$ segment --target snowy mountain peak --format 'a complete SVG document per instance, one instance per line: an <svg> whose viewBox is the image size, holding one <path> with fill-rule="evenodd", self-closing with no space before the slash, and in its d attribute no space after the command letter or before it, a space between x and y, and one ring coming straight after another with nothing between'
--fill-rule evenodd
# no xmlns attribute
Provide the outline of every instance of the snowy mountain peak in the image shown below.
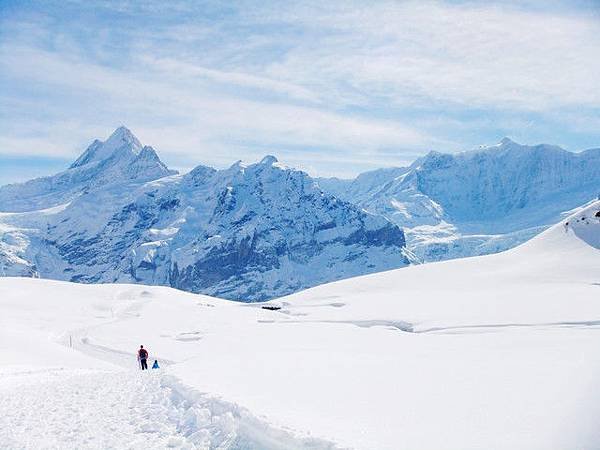
<svg viewBox="0 0 600 450"><path fill-rule="evenodd" d="M508 137L503 137L498 143L490 145L484 144L478 146L470 150L463 151L456 153L459 155L465 155L468 157L485 153L495 153L504 150L512 150L517 149L528 148L528 146L522 145L514 141Z"/></svg>
<svg viewBox="0 0 600 450"><path fill-rule="evenodd" d="M513 144L518 144L512 140L508 137L505 137L500 140L499 145L505 146Z"/></svg>
<svg viewBox="0 0 600 450"><path fill-rule="evenodd" d="M274 156L270 155L266 155L260 162L259 164L264 165L273 165L273 164L278 162L278 159Z"/></svg>
<svg viewBox="0 0 600 450"><path fill-rule="evenodd" d="M122 178L151 180L176 173L167 168L162 162L153 148L149 146L143 146L130 130L122 125L112 133L107 140L103 142L95 140L69 169L85 167L92 171L91 178L104 177L107 173L111 173L110 178L112 182Z"/></svg>
<svg viewBox="0 0 600 450"><path fill-rule="evenodd" d="M319 180L320 186L327 191L368 211L382 215L403 228L406 232L408 248L423 261L431 261L498 252L513 247L530 238L553 222L557 221L562 213L588 201L600 192L600 149L573 153L551 144L523 145L505 137L498 143L463 152L448 154L433 151L415 161L410 167L365 173L352 180Z"/></svg>
<svg viewBox="0 0 600 450"><path fill-rule="evenodd" d="M76 161L72 164L70 168L79 167L90 163L102 161L112 157L119 151L123 156L135 156L139 154L142 149L142 145L128 128L121 126L112 133L107 140L103 142L95 140Z"/></svg>
<svg viewBox="0 0 600 450"><path fill-rule="evenodd" d="M110 135L105 144L106 145L117 147L121 146L124 144L131 144L134 148L139 149L142 147L141 143L129 129L123 126L120 126Z"/></svg>
<svg viewBox="0 0 600 450"><path fill-rule="evenodd" d="M161 161L160 160L154 148L150 146L144 146L141 150L138 155L138 159L146 159L150 160Z"/></svg>
<svg viewBox="0 0 600 450"><path fill-rule="evenodd" d="M18 212L29 211L51 207L68 202L82 193L101 188L105 186L134 181L142 183L177 173L171 170L161 161L153 148L148 146L143 147L139 140L126 127L118 127L105 142L96 139L68 169L55 175L36 179L24 183L0 187L0 207L3 211Z"/></svg>
<svg viewBox="0 0 600 450"><path fill-rule="evenodd" d="M227 170L226 168L226 172L230 173L234 173L243 171L246 167L246 165L242 163L242 160L237 160L236 162L231 165Z"/></svg>
<svg viewBox="0 0 600 450"><path fill-rule="evenodd" d="M164 176L176 174L176 171L169 170L167 166L161 161L156 152L151 146L144 146L132 161L127 161L125 172L130 179L141 179L150 180L160 178Z"/></svg>

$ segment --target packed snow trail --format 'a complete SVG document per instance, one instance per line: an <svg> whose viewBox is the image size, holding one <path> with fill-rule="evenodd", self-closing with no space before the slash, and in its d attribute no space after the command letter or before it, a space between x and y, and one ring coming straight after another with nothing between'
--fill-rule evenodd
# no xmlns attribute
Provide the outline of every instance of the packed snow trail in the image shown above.
<svg viewBox="0 0 600 450"><path fill-rule="evenodd" d="M0 344L11 342L23 360L13 365L0 366L0 448L21 449L186 449L273 450L296 449L312 450L338 448L334 444L317 438L296 436L295 432L279 429L240 406L195 390L168 373L167 368L175 363L152 352L149 365L157 358L163 367L158 370L141 371L137 364L135 351L130 352L99 344L90 336L106 327L136 318L147 303L147 291L140 292L141 301L117 285L111 301L119 303L109 308L92 300L94 314L83 315L96 318L96 324L70 329L60 327L62 332L38 335L27 329L0 326ZM34 348L28 348L26 342L35 342ZM64 322L64 314L54 310ZM108 308L111 314L98 314ZM85 295L77 300L83 305Z"/></svg>
<svg viewBox="0 0 600 450"><path fill-rule="evenodd" d="M160 385L160 375L151 373L133 373L129 371L103 372L73 371L48 371L24 375L15 375L20 381L2 385L0 403L3 414L0 420L0 439L7 448L16 449L71 448L111 448L132 449L141 448L156 449L172 447L181 448L195 448L193 443L177 431L177 411Z"/></svg>
<svg viewBox="0 0 600 450"><path fill-rule="evenodd" d="M67 448L86 449L162 449L166 448L191 449L311 449L335 448L331 445L316 439L297 439L285 431L275 430L235 405L201 395L185 388L174 378L157 371L146 372L126 370L109 371L71 370L51 370L23 371L4 374L0 387L0 447L16 450Z"/></svg>

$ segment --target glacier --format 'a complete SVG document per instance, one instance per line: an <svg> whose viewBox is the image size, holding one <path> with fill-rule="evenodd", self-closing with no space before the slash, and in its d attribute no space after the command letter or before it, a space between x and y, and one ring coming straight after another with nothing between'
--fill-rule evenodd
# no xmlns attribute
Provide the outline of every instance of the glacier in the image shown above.
<svg viewBox="0 0 600 450"><path fill-rule="evenodd" d="M592 149L577 153L569 152L557 146L545 144L531 146L521 145L505 137L497 144L454 154L446 154L433 151L413 163L409 167L382 169L362 174L353 180L344 180L333 178L316 180L323 189L370 212L382 215L403 228L406 235L407 246L420 261L425 262L496 253L516 246L528 240L570 213L574 208L597 197L600 192L600 149Z"/></svg>

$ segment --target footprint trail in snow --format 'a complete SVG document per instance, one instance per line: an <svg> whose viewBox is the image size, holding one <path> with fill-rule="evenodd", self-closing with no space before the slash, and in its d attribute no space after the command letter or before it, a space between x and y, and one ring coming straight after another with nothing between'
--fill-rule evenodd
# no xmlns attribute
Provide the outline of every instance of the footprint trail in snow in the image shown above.
<svg viewBox="0 0 600 450"><path fill-rule="evenodd" d="M283 431L275 430L231 404L207 398L199 394L183 393L175 378L156 372L139 372L126 370L94 372L85 370L47 370L5 375L0 383L0 438L3 448L20 449L51 449L66 448L89 449L259 449L300 448L309 449L334 448L329 444L316 440L295 438Z"/></svg>
<svg viewBox="0 0 600 450"><path fill-rule="evenodd" d="M0 440L10 448L111 448L132 449L143 448L156 449L172 447L181 448L197 448L177 431L177 411L164 394L166 389L161 388L159 374L145 373L134 373L127 371L93 373L82 371L68 372L59 371L33 374L28 376L18 375L24 384L16 387L14 381L10 389L1 389L0 409L6 413L0 418Z"/></svg>

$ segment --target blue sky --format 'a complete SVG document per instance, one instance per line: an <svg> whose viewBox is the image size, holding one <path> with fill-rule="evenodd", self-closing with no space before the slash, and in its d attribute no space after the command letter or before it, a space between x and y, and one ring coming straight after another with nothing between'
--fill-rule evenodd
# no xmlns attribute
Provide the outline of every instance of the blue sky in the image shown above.
<svg viewBox="0 0 600 450"><path fill-rule="evenodd" d="M95 138L105 139L117 126L127 125L143 143L154 146L165 163L182 171L202 163L224 168L240 158L250 163L269 153L316 176L333 175L347 177L378 167L403 165L430 150L454 152L496 142L506 135L521 143L554 143L573 151L600 146L600 3L592 1L503 2L316 2L212 2L0 1L0 185L64 169Z"/></svg>

